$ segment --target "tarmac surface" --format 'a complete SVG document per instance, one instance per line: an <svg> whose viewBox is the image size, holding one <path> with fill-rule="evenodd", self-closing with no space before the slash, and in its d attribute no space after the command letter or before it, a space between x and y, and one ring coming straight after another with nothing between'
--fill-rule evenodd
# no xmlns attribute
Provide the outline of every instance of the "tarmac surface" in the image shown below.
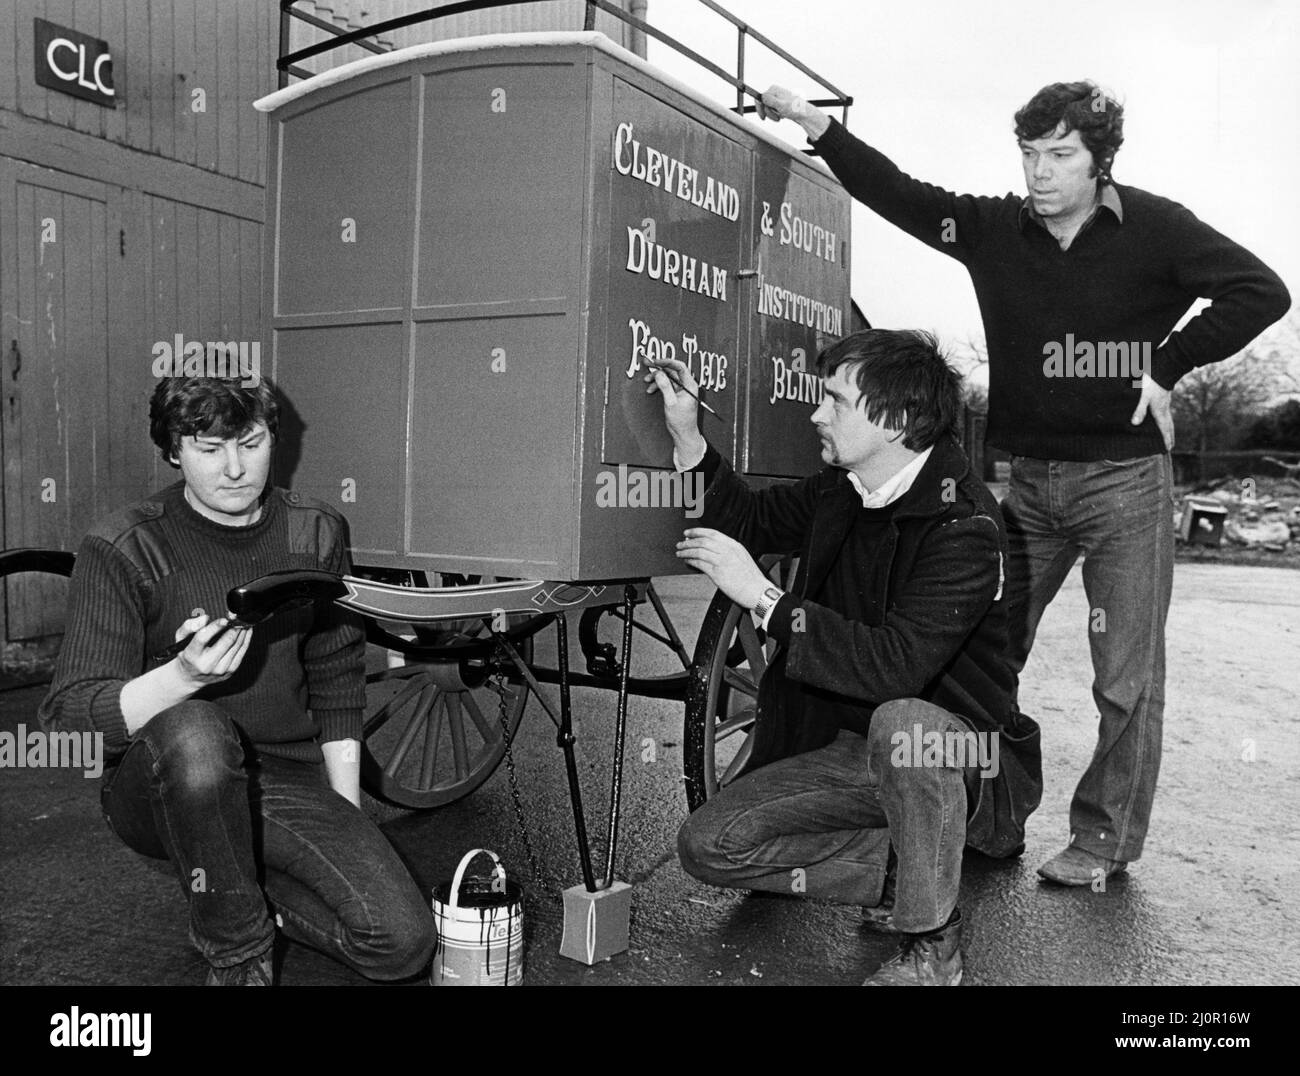
<svg viewBox="0 0 1300 1076"><path fill-rule="evenodd" d="M1268 568L1178 564L1168 632L1168 690L1163 765L1145 855L1100 892L1040 885L1034 869L1067 843L1069 797L1096 743L1086 636L1088 613L1077 568L1047 613L1022 683L1022 704L1043 726L1045 792L1021 859L996 862L968 852L962 882L966 984L1300 984L1300 826L1300 739L1295 733L1300 655L1300 572ZM494 848L525 888L525 983L534 985L799 984L857 985L896 949L893 939L864 931L858 909L793 898L763 897L707 887L686 876L675 858L675 833L687 810L681 783L682 704L634 697L630 706L622 827L616 875L634 886L629 951L591 968L558 955L562 918L558 890L580 882L562 763L551 724L532 699L517 740L516 760L529 831L551 893L529 877L503 765L472 796L423 814L365 801L425 892L449 879L466 849ZM168 865L138 856L112 837L98 812L98 783L69 770L0 769L0 984L183 985L202 983L206 968L188 941L185 905ZM580 765L595 853L603 860L615 696L610 692L574 689ZM364 984L366 980L306 948L285 942L278 948L280 984ZM689 649L712 592L701 578L673 578L656 583ZM45 688L34 686L0 693L0 729L37 728L35 712ZM634 648L634 675L671 672L676 659L650 639ZM539 636L537 662L553 665L553 630Z"/></svg>

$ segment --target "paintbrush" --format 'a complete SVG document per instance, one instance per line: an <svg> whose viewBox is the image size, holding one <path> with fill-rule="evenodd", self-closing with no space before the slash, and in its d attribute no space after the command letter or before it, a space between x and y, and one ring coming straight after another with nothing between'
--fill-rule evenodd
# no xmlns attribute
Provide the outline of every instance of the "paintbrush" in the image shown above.
<svg viewBox="0 0 1300 1076"><path fill-rule="evenodd" d="M188 634L156 655L154 661L168 661L182 653L188 646L197 632ZM211 646L230 628L252 626L242 622L240 618L227 614L227 624L210 639L207 645Z"/></svg>
<svg viewBox="0 0 1300 1076"><path fill-rule="evenodd" d="M722 416L696 394L689 389L678 379L670 366L663 362L647 361L645 365L654 369L661 370L674 386L693 398L705 410L721 420Z"/></svg>

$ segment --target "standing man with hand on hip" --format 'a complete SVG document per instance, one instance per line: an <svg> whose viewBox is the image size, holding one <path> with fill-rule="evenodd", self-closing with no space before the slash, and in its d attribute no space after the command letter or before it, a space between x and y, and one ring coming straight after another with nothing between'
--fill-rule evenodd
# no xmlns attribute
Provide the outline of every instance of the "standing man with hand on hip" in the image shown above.
<svg viewBox="0 0 1300 1076"><path fill-rule="evenodd" d="M782 87L772 86L760 100L760 115L796 121L850 194L894 225L967 266L981 310L989 355L988 443L1012 453L1011 486L1003 505L1009 544L1010 659L1017 675L1026 663L1040 618L1080 555L1089 608L1094 699L1100 716L1098 744L1070 805L1071 843L1038 869L1044 879L1063 885L1087 885L1121 871L1142 853L1160 764L1165 672L1164 632L1173 574L1171 390L1184 373L1240 351L1289 309L1290 298L1279 277L1250 252L1213 230L1176 202L1112 181L1112 164L1123 139L1123 107L1090 81L1044 86L1014 117L1028 196L961 196L913 179L830 117ZM1175 333L1173 328L1198 298L1211 304Z"/></svg>

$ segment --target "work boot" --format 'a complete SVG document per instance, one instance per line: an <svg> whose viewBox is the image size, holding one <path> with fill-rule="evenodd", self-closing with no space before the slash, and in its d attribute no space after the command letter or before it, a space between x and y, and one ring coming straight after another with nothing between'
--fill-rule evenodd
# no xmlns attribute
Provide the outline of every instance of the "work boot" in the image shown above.
<svg viewBox="0 0 1300 1076"><path fill-rule="evenodd" d="M263 954L229 967L221 968L211 967L205 982L205 986L273 986L273 957L272 950L268 948Z"/></svg>
<svg viewBox="0 0 1300 1076"><path fill-rule="evenodd" d="M957 986L961 982L963 971L960 943L961 915L955 910L942 928L925 933L906 935L901 950L864 982L863 986Z"/></svg>
<svg viewBox="0 0 1300 1076"><path fill-rule="evenodd" d="M1090 885L1099 878L1108 878L1125 870L1127 866L1127 861L1111 860L1093 853L1072 844L1039 867L1037 873L1046 880L1060 885L1073 886L1083 886Z"/></svg>
<svg viewBox="0 0 1300 1076"><path fill-rule="evenodd" d="M868 929L881 933L900 934L893 922L897 873L897 858L891 843L889 851L885 880L879 904L875 907L863 908L863 923Z"/></svg>

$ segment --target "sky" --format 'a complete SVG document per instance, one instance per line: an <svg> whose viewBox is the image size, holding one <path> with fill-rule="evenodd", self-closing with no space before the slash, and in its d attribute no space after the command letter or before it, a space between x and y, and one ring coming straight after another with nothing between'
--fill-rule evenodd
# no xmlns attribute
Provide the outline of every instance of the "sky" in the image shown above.
<svg viewBox="0 0 1300 1076"><path fill-rule="evenodd" d="M963 193L1024 195L1024 183L1011 125L1013 113L1046 83L1089 78L1116 93L1125 107L1125 140L1114 165L1115 180L1181 202L1207 223L1252 251L1277 271L1294 295L1300 294L1300 3L1295 0L1079 0L910 0L906 3L850 0L721 0L725 7L854 98L847 126L914 177ZM953 349L983 331L967 273L958 263L924 246L853 203L852 295L875 327L931 328ZM734 72L737 30L696 0L649 0L649 21ZM746 46L746 82L763 89L775 81L807 98L826 95L805 76L751 41ZM734 90L651 39L649 61L713 97L734 104ZM807 145L801 128L786 121L770 128L799 148Z"/></svg>

